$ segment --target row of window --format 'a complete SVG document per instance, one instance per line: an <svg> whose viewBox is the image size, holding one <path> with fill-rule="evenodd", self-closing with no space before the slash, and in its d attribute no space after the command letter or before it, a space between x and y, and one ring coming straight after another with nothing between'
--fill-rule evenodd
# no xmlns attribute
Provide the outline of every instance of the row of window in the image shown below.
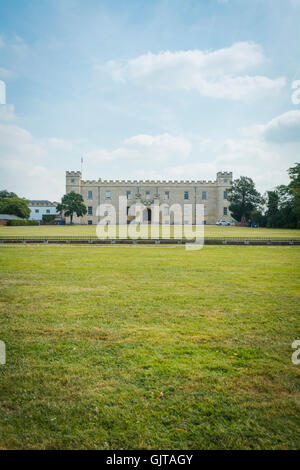
<svg viewBox="0 0 300 470"><path fill-rule="evenodd" d="M46 214L50 214L50 209L47 209L46 212ZM39 209L35 209L35 213L39 213Z"/></svg>
<svg viewBox="0 0 300 470"><path fill-rule="evenodd" d="M167 216L168 216L170 212L169 211L170 208L168 207L164 207L164 215ZM184 210L184 215L190 215L190 209L189 207L185 207ZM92 206L88 206L88 215L93 215L93 210ZM228 209L229 208L225 207L223 209L223 215L226 216L228 215ZM109 216L109 209L104 212L104 216ZM204 216L208 215L207 214L207 209L208 208L204 207ZM129 212L129 207L127 207L127 216Z"/></svg>
<svg viewBox="0 0 300 470"><path fill-rule="evenodd" d="M187 220L184 220L184 225L191 225L191 221ZM93 224L92 220L88 220L88 225L93 225ZM110 225L110 221L108 219L106 222L106 225ZM207 224L206 220L204 220L203 223L203 225L206 225ZM169 224L169 221L166 221L163 223L168 224ZM126 222L129 223L129 222L130 221Z"/></svg>
<svg viewBox="0 0 300 470"><path fill-rule="evenodd" d="M170 192L165 190L164 197L165 200L169 200L170 196ZM105 198L107 199L111 199L111 191L106 191L105 194ZM207 200L207 193L206 191L202 191L202 200ZM185 190L184 194L184 198L185 200L189 200L189 192ZM92 191L88 191L88 200L92 200L93 199L93 195ZM127 199L131 199L132 195L131 191L127 191L126 194ZM150 199L151 195L150 191L146 191L145 194L146 199ZM223 191L223 196L224 200L227 200L227 191Z"/></svg>

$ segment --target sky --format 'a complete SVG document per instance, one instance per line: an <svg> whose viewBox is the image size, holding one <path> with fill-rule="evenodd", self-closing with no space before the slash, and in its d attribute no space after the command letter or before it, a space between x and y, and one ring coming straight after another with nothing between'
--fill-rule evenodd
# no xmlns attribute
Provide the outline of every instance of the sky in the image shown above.
<svg viewBox="0 0 300 470"><path fill-rule="evenodd" d="M60 200L65 191L65 170L80 170L83 157L83 179L110 179L215 180L217 170L233 171L234 179L242 175L253 178L259 191L263 192L288 182L287 169L300 159L300 0L0 0L0 119L0 189L6 189L26 198Z"/></svg>

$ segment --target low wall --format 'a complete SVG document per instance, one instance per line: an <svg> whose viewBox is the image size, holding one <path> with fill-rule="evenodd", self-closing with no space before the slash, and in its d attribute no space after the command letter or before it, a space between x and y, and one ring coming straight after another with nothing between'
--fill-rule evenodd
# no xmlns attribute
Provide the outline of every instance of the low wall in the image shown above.
<svg viewBox="0 0 300 470"><path fill-rule="evenodd" d="M153 239L101 239L89 237L54 237L0 237L0 244L75 244L79 245L83 244L106 245L116 244L121 245L127 244L128 245L136 244L143 245L183 245L187 243L193 243L195 240L175 239L161 239L157 240ZM300 245L300 237L293 239L258 238L207 238L203 241L205 245L227 245L260 246L266 246L270 245L277 246L287 246Z"/></svg>

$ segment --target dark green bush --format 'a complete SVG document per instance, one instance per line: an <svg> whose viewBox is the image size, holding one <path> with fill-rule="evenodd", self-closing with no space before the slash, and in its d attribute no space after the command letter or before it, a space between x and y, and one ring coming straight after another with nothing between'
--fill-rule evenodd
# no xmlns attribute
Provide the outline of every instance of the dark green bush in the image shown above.
<svg viewBox="0 0 300 470"><path fill-rule="evenodd" d="M7 223L8 226L32 226L39 225L39 222L36 220L8 220Z"/></svg>
<svg viewBox="0 0 300 470"><path fill-rule="evenodd" d="M52 221L57 217L56 214L43 214L42 217L43 222L50 222Z"/></svg>

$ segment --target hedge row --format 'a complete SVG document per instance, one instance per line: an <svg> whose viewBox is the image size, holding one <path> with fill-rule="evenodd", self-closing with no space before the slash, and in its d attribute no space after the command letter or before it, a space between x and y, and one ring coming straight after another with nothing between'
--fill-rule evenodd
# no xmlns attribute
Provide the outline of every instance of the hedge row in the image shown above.
<svg viewBox="0 0 300 470"><path fill-rule="evenodd" d="M54 219L58 216L55 214L43 214L42 217L43 222L50 222L54 220L56 220Z"/></svg>
<svg viewBox="0 0 300 470"><path fill-rule="evenodd" d="M39 225L39 222L36 220L8 220L7 222L7 226L26 226Z"/></svg>

